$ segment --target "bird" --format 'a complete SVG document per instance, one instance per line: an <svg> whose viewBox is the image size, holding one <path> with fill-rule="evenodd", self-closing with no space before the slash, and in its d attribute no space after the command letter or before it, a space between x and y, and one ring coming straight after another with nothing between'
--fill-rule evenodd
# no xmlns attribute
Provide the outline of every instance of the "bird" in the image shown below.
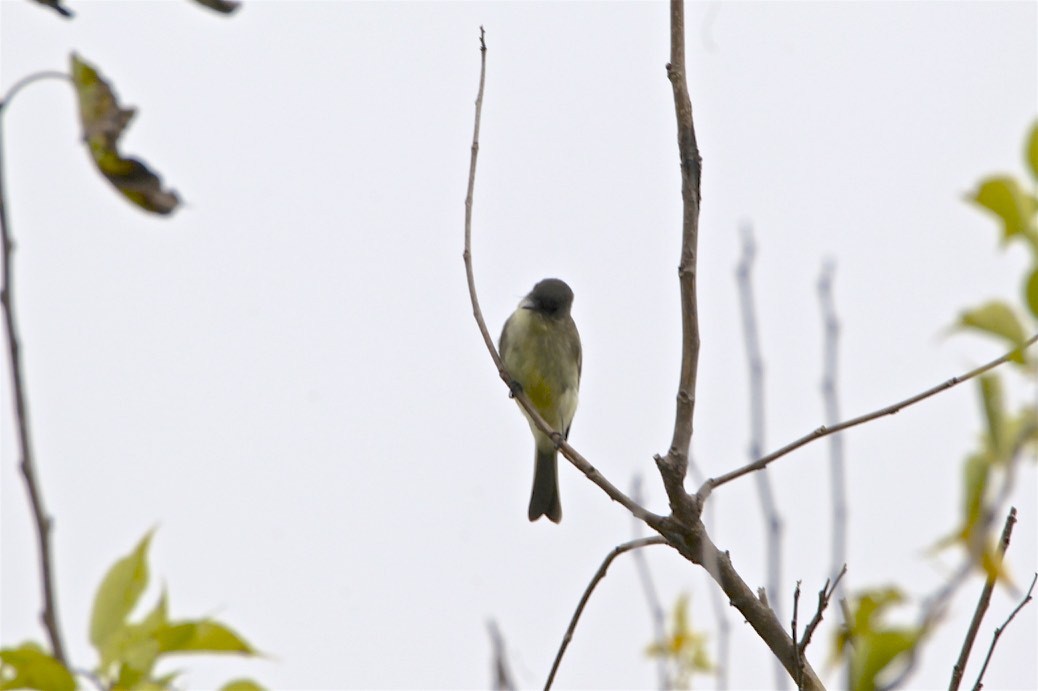
<svg viewBox="0 0 1038 691"><path fill-rule="evenodd" d="M568 438L577 405L582 366L582 352L579 334L571 315L574 293L565 282L556 278L548 278L538 282L522 300L504 324L499 341L501 360L508 375L513 392L521 390L544 420L564 439ZM535 441L535 470L528 515L529 521L535 521L543 515L557 525L562 516L557 473L557 441L539 430L524 409Z"/></svg>

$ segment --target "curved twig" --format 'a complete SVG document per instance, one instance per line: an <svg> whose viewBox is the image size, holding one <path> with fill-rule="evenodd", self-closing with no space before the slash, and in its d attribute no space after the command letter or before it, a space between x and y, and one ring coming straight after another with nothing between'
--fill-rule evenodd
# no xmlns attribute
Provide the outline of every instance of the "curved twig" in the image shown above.
<svg viewBox="0 0 1038 691"><path fill-rule="evenodd" d="M903 409L976 377L1006 362L1015 355L1027 349L1038 341L1037 333L1019 347L985 364L954 377L920 393L890 405L831 426L822 426L773 452L751 463L718 477L707 480L699 490L699 496L704 497L718 487L747 474L763 469L776 460L809 443L841 431L860 425L878 418L898 413Z"/></svg>
<svg viewBox="0 0 1038 691"><path fill-rule="evenodd" d="M8 224L3 172L2 127L0 122L0 251L3 277L0 292L5 329L20 457L19 466L24 479L31 507L37 538L43 595L41 619L48 636L54 658L67 668L68 664L59 624L52 552L50 539L52 522L45 509L37 475L29 422L29 413L13 294L12 257L15 247ZM15 83L0 102L0 120L11 100L19 91L30 84L40 80L59 77L68 80L67 74L47 71L35 73Z"/></svg>
<svg viewBox="0 0 1038 691"><path fill-rule="evenodd" d="M1038 573L1035 573L1031 583L1024 597L1012 611L1003 624L994 630L993 637L978 677L973 687L973 691L980 691L983 685L982 680L987 669L997 643L1001 635L1007 627L1023 607L1027 605L1033 598L1033 593L1035 586L1038 581Z"/></svg>
<svg viewBox="0 0 1038 691"><path fill-rule="evenodd" d="M605 575L612 561L621 554L631 550L651 545L668 543L661 535L628 541L614 548L605 558L586 588L571 619L557 653L547 680L544 687L545 691L551 688L563 655L571 640L576 626L593 590Z"/></svg>
<svg viewBox="0 0 1038 691"><path fill-rule="evenodd" d="M618 489L603 476L555 430L546 422L522 391L514 391L511 380L503 364L488 330L479 304L475 286L471 249L472 211L482 105L485 85L486 55L485 31L481 26L480 34L481 66L479 88L475 106L475 116L467 194L465 201L465 244L463 256L473 314L485 344L498 370L499 375L515 398L542 432L558 440L560 452L591 481L605 491L610 498L624 506L635 516L654 529L659 530L663 523L663 518L647 510Z"/></svg>

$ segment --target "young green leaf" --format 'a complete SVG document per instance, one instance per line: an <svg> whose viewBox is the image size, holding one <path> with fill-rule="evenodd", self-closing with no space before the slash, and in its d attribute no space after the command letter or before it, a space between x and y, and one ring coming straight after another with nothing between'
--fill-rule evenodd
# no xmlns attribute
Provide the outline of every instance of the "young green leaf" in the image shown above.
<svg viewBox="0 0 1038 691"><path fill-rule="evenodd" d="M980 377L979 385L982 404L987 424L987 431L992 453L996 462L1004 461L1010 451L1006 443L1006 416L1005 405L1000 376L992 374L985 374Z"/></svg>
<svg viewBox="0 0 1038 691"><path fill-rule="evenodd" d="M1025 302L1032 315L1038 318L1038 267L1029 276L1025 284Z"/></svg>
<svg viewBox="0 0 1038 691"><path fill-rule="evenodd" d="M77 92L84 137L98 170L125 196L142 209L163 215L171 213L180 203L175 191L162 189L161 179L142 162L133 158L124 158L118 151L119 139L135 113L134 109L121 107L111 87L99 74L97 70L73 53L71 57L72 80Z"/></svg>
<svg viewBox="0 0 1038 691"><path fill-rule="evenodd" d="M1003 301L991 301L976 308L962 313L959 320L958 327L965 329L973 329L996 337L1006 341L1009 346L1015 348L1019 347L1025 342L1027 337L1019 319L1011 307ZM1011 360L1021 363L1025 361L1023 353L1018 351L1012 355Z"/></svg>
<svg viewBox="0 0 1038 691"><path fill-rule="evenodd" d="M1031 130L1026 147L1025 154L1026 160L1033 178L1038 182L1038 121L1036 121Z"/></svg>
<svg viewBox="0 0 1038 691"><path fill-rule="evenodd" d="M200 620L173 623L156 632L156 638L159 642L162 653L183 652L231 652L252 655L259 654L249 644L230 628L214 620Z"/></svg>
<svg viewBox="0 0 1038 691"><path fill-rule="evenodd" d="M75 679L66 667L34 643L25 643L18 647L0 649L0 689L45 689L49 691L74 691L76 687Z"/></svg>
<svg viewBox="0 0 1038 691"><path fill-rule="evenodd" d="M1035 214L1038 207L1035 198L1025 192L1015 179L1005 176L989 177L982 181L977 191L966 198L999 216L1003 223L1003 244L1018 234L1033 240L1035 232Z"/></svg>
<svg viewBox="0 0 1038 691"><path fill-rule="evenodd" d="M236 679L226 683L218 691L266 691L266 689L255 681L248 679Z"/></svg>
<svg viewBox="0 0 1038 691"><path fill-rule="evenodd" d="M90 641L104 659L106 646L113 635L125 626L126 619L137 603L148 582L147 550L153 533L149 531L141 540L131 553L114 564L105 576L95 596L90 625Z"/></svg>

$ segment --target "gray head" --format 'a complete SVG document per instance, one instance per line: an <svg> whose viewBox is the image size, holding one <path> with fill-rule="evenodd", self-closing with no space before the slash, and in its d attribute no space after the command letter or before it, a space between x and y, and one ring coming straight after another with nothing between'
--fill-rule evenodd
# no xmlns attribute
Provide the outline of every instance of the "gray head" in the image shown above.
<svg viewBox="0 0 1038 691"><path fill-rule="evenodd" d="M551 278L539 281L522 302L521 306L535 311L550 317L561 318L569 315L574 296L569 286L562 280Z"/></svg>

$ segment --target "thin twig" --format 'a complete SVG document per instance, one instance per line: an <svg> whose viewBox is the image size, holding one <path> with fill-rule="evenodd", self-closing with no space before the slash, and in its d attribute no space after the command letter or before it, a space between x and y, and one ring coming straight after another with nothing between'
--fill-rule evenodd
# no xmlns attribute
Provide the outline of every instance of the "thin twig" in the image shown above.
<svg viewBox="0 0 1038 691"><path fill-rule="evenodd" d="M655 640L664 640L666 635L665 626L665 612L661 602L644 552L636 549L632 554L649 611L654 633ZM657 671L660 691L666 691L672 687L667 661L664 656L659 656L657 660ZM642 478L639 474L632 479L631 497L639 504L644 504L641 490ZM641 532L642 523L632 517L632 539L638 539L642 537ZM717 590L712 588L711 592L716 596Z"/></svg>
<svg viewBox="0 0 1038 691"><path fill-rule="evenodd" d="M1016 521L1016 507L1011 507L1005 523L999 544L997 563L987 577L968 629L958 658L953 668L953 672L949 686L949 691L957 691L961 682L972 647L984 616L989 606L991 597L1005 553L1009 546L1013 527Z"/></svg>
<svg viewBox="0 0 1038 691"><path fill-rule="evenodd" d="M838 590L841 580L847 572L847 567L845 563L834 579L827 579L823 587L819 592L818 597L818 603L815 615L805 628L802 638L798 644L801 656L805 655L807 646L808 646L815 631L822 621L824 613L828 606L831 599Z"/></svg>
<svg viewBox="0 0 1038 691"><path fill-rule="evenodd" d="M758 324L752 281L752 272L756 251L752 228L747 224L741 227L742 254L736 268L736 275L749 374L750 432L749 459L759 458L764 452L765 419L764 366L761 353ZM782 570L782 547L783 527L769 474L765 471L755 475L758 496L767 535L766 546L767 590L772 593L779 593ZM777 690L786 688L788 676L776 658L773 662L774 686ZM781 598L777 598L774 608L777 617L782 618Z"/></svg>
<svg viewBox="0 0 1038 691"><path fill-rule="evenodd" d="M698 229L700 205L700 186L702 162L695 136L691 103L686 79L684 4L682 0L670 0L670 61L666 67L674 97L681 178L682 210L682 242L678 271L682 325L682 351L673 436L670 447L665 457L656 459L660 470L673 514L686 525L697 519L701 504L693 501L683 487L687 471L688 457L692 435L700 341L696 284L698 249Z"/></svg>
<svg viewBox="0 0 1038 691"><path fill-rule="evenodd" d="M726 603L722 596L722 591L716 588L709 588L710 598L716 621L717 654L715 664L715 691L726 691L728 687L728 675L730 655L731 626L727 612ZM717 504L716 500L705 504L703 511L704 522L716 529L716 524L713 514ZM701 484L705 478L691 455L689 461L689 472L694 482ZM703 567L712 575L719 574L718 564L714 563Z"/></svg>
<svg viewBox="0 0 1038 691"><path fill-rule="evenodd" d="M1031 583L1023 599L1012 611L1002 625L994 630L993 637L978 677L973 687L973 691L980 691L982 687L982 680L988 666L997 643L1001 635L1009 624L1015 617L1019 611L1031 601L1036 582L1038 582L1038 573L1035 573Z"/></svg>
<svg viewBox="0 0 1038 691"><path fill-rule="evenodd" d="M794 642L794 665L797 673L793 676L798 689L803 689L803 676L802 671L803 665L802 656L802 652L799 645L797 645L798 637L798 616L799 602L801 591L801 581L797 579L793 597L793 608L791 628L791 635Z"/></svg>
<svg viewBox="0 0 1038 691"><path fill-rule="evenodd" d="M15 249L7 218L6 195L3 174L2 127L0 127L0 250L3 276L0 288L0 301L3 311L20 458L19 466L24 479L31 507L37 538L43 596L42 622L50 641L53 657L67 668L68 664L59 624L52 552L50 539L53 522L45 510L36 467L30 430L28 405L13 294L13 265L12 256ZM34 81L56 77L60 73L40 72L20 80L7 93L0 105L0 119L11 99L18 91ZM61 74L61 78L68 79L67 75Z"/></svg>
<svg viewBox="0 0 1038 691"><path fill-rule="evenodd" d="M563 655L571 640L581 614L598 582L602 580L613 560L619 555L631 550L651 545L668 543L662 536L653 536L634 540L622 544L611 550L589 583L582 596L568 626L555 658L549 675L544 687L546 691L551 688Z"/></svg>
<svg viewBox="0 0 1038 691"><path fill-rule="evenodd" d="M876 410L831 426L822 426L754 462L715 478L709 479L700 489L698 494L702 497L708 495L712 490L747 474L763 469L776 460L813 441L885 416L892 415L919 402L974 378L1001 365L1017 354L1027 349L1038 341L1037 333L1017 348L985 364L949 379L931 388L903 400Z"/></svg>
<svg viewBox="0 0 1038 691"><path fill-rule="evenodd" d="M491 686L496 691L512 691L517 688L508 664L506 648L498 626L494 620L489 620L487 624L488 634L491 640L492 656L492 670L493 682Z"/></svg>
<svg viewBox="0 0 1038 691"><path fill-rule="evenodd" d="M478 300L475 284L471 248L472 216L475 176L479 145L479 135L486 71L486 53L485 32L481 26L480 34L481 66L479 88L475 106L475 115L467 193L465 201L465 244L463 255L470 298L475 319L486 346L498 370L499 375L508 387L514 398L526 412L537 428L557 441L560 452L577 468L612 499L625 507L635 516L657 531L663 526L663 518L648 511L630 498L611 483L548 424L522 391L513 389L511 377L505 368L486 325Z"/></svg>
<svg viewBox="0 0 1038 691"><path fill-rule="evenodd" d="M824 362L821 388L825 407L825 425L836 425L840 418L839 404L837 393L839 322L836 312L832 289L834 265L830 260L824 264L817 286L824 327ZM843 435L833 433L829 437L830 479L832 510L831 557L830 578L838 584L837 570L842 566L846 572L847 509L845 467L843 445Z"/></svg>

